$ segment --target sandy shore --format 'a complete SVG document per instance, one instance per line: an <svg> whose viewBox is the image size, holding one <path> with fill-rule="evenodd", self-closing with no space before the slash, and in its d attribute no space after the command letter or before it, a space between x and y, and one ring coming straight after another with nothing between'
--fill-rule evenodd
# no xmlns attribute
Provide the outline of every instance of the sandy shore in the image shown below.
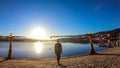
<svg viewBox="0 0 120 68"><path fill-rule="evenodd" d="M55 58L39 59L16 59L6 60L2 57L0 57L0 68L120 68L120 47L116 47L114 48L110 48L110 49L98 52L96 55L88 55L76 56L66 57L62 57L61 62L60 60L61 64L62 65L57 65L56 60Z"/></svg>

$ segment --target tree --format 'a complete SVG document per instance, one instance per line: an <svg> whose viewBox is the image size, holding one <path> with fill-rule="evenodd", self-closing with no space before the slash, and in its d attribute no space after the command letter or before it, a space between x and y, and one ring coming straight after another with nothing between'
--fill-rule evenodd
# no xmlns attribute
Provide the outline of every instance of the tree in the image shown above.
<svg viewBox="0 0 120 68"><path fill-rule="evenodd" d="M9 44L10 42L9 49L7 59L11 59L12 57L12 37L13 33L11 32L10 31L9 38Z"/></svg>
<svg viewBox="0 0 120 68"><path fill-rule="evenodd" d="M95 54L95 52L92 39L92 33L91 31L88 35L88 36L90 43L90 50L89 54L91 55Z"/></svg>

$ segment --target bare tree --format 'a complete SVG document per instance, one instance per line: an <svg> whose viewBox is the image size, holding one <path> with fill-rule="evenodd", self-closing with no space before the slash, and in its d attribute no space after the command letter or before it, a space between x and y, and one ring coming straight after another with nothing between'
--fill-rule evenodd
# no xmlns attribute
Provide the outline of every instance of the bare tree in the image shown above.
<svg viewBox="0 0 120 68"><path fill-rule="evenodd" d="M90 50L89 54L91 55L95 54L95 52L92 39L92 32L91 32L86 36L88 36L90 43Z"/></svg>
<svg viewBox="0 0 120 68"><path fill-rule="evenodd" d="M11 32L10 31L9 38L9 44L10 42L9 49L7 59L11 59L12 57L12 37L13 33Z"/></svg>

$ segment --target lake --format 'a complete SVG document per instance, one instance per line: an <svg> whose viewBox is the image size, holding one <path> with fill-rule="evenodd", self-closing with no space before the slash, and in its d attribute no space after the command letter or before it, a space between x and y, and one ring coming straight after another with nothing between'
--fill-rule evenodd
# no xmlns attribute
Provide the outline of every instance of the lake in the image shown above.
<svg viewBox="0 0 120 68"><path fill-rule="evenodd" d="M12 57L17 58L47 58L56 57L54 52L54 48L55 42L13 42L12 45ZM61 43L62 44L62 48L63 50L62 56L68 56L79 55L89 53L90 48L89 44L82 44L78 43L80 44L76 43L78 44L72 43ZM0 56L2 56L6 57L8 54L9 42L0 42ZM94 48L96 52L97 51L108 49L106 48L100 47L96 44L94 44Z"/></svg>

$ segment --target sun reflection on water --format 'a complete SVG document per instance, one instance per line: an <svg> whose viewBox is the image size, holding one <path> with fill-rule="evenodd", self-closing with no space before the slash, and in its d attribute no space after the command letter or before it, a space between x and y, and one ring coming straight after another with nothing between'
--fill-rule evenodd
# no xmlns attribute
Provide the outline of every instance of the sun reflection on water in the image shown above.
<svg viewBox="0 0 120 68"><path fill-rule="evenodd" d="M41 53L43 49L43 43L41 42L38 42L34 43L34 45L36 54L37 53Z"/></svg>

